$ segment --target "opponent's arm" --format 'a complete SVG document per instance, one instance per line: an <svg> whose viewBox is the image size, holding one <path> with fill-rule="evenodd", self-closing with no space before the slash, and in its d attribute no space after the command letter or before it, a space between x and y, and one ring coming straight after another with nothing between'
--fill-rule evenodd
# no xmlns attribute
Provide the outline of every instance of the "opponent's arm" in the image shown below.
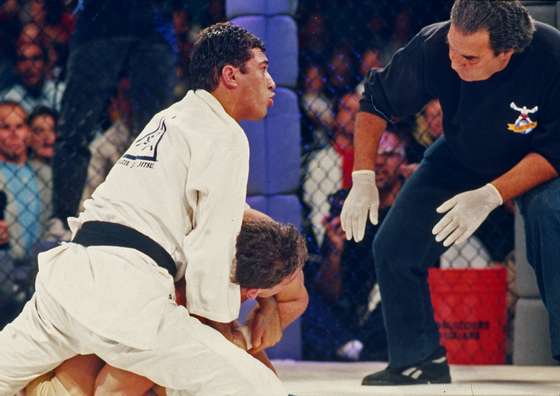
<svg viewBox="0 0 560 396"><path fill-rule="evenodd" d="M308 305L309 299L307 291L304 284L304 275L302 270L299 270L293 280L275 296L275 299L278 307L280 322L283 330L287 327L295 320L303 314Z"/></svg>
<svg viewBox="0 0 560 396"><path fill-rule="evenodd" d="M299 270L291 281L277 294L271 297L263 298L257 298L258 304L249 316L248 322L251 328L251 335L252 347L248 352L255 354L277 343L281 340L283 334L283 330L306 310L308 303L308 296L307 291L304 285L304 278L303 271Z"/></svg>

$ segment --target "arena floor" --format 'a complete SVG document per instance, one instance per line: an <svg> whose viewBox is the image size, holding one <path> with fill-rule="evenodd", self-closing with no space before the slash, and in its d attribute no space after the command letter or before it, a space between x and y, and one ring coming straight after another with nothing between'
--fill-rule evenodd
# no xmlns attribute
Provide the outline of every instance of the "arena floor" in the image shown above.
<svg viewBox="0 0 560 396"><path fill-rule="evenodd" d="M452 366L452 375L455 383L448 385L426 385L395 387L364 387L360 386L361 378L365 375L385 367L385 363L370 362L364 363L326 363L283 361L275 361L274 364L277 369L289 392L297 396L339 396L372 395L380 396L399 395L430 396L434 395L457 396L534 396L560 396L560 367L512 366Z"/></svg>

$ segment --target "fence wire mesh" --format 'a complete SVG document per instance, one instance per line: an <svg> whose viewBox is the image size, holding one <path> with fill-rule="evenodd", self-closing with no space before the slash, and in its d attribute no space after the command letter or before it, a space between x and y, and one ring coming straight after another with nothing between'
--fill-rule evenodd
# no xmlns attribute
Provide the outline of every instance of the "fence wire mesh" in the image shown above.
<svg viewBox="0 0 560 396"><path fill-rule="evenodd" d="M93 22L101 15L111 27L122 25L119 2L99 1L98 14L77 22L74 12L82 1L48 0L0 0L0 191L0 328L15 316L32 293L37 254L68 238L68 231L57 218L75 214L84 199L88 198L152 114L187 92L187 55L200 28L225 19L225 0L197 1L153 1L168 18L159 29L141 31L139 37L152 46L144 51L160 53L159 60L171 53L161 47L169 46L179 61L146 71L136 68L142 53L134 60L134 45L111 38L111 32ZM369 224L363 243L347 242L340 227L340 211L351 184L353 156L353 124L367 71L387 65L392 55L424 25L448 18L451 0L406 0L348 1L300 0L296 17L299 34L300 77L297 88L302 112L302 174L300 196L304 209L304 229L312 256L305 269L311 301L303 322L304 358L320 360L359 360L386 359L387 353L379 291L370 248L378 228ZM381 223L406 180L416 169L426 148L444 132L439 102L434 99L415 117L389 124L379 146L375 180L381 195ZM508 269L508 281L512 286L515 272L511 253L513 248L513 221L511 203L494 212L465 245L448 250L435 265L444 268L482 268L504 264ZM103 73L98 58L120 59L109 72ZM153 87L165 81L171 85L164 93ZM58 148L65 154L52 162ZM508 307L516 297L511 291ZM53 184L53 171L60 177ZM140 8L137 17L145 16Z"/></svg>

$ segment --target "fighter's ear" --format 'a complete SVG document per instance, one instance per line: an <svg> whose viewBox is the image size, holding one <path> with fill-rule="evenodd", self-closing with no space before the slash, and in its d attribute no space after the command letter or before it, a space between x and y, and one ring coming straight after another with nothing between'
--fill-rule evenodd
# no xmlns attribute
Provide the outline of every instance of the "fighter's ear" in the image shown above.
<svg viewBox="0 0 560 396"><path fill-rule="evenodd" d="M238 83L237 80L237 76L238 68L228 64L227 64L221 69L220 80L223 82L224 86L230 89L237 87Z"/></svg>
<svg viewBox="0 0 560 396"><path fill-rule="evenodd" d="M248 288L246 292L246 295L248 299L256 299L258 296L261 290L262 289L254 288Z"/></svg>

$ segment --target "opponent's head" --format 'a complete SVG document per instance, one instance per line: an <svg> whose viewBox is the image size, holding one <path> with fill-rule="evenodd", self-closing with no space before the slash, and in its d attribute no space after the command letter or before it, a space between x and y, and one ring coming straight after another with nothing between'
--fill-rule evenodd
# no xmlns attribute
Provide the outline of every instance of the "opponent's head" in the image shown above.
<svg viewBox="0 0 560 396"><path fill-rule="evenodd" d="M451 24L447 38L449 46L449 56L451 60L451 66L464 81L478 81L485 80L506 67L514 53L522 52L531 42L535 28L534 23L527 10L519 0L456 0L451 11Z"/></svg>
<svg viewBox="0 0 560 396"><path fill-rule="evenodd" d="M257 37L243 28L229 23L218 23L203 30L193 46L190 62L189 83L191 89L203 89L222 97L227 96L227 105L222 103L230 115L237 120L257 120L266 116L268 109L272 104L272 99L274 95L275 84L268 71L268 59L265 53L264 43Z"/></svg>
<svg viewBox="0 0 560 396"><path fill-rule="evenodd" d="M246 296L250 298L261 297L268 297L278 293L284 287L292 281L304 264L307 258L307 251L304 239L294 226L277 222L263 220L265 221L244 221L236 245L236 258L234 267L233 282L238 283L245 292Z"/></svg>

